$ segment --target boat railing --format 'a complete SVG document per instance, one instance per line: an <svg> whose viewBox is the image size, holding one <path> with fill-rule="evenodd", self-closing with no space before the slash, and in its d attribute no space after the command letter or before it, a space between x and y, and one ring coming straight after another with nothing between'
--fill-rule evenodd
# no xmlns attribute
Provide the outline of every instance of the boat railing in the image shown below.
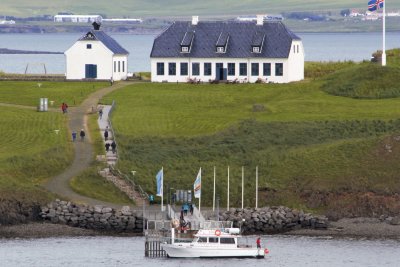
<svg viewBox="0 0 400 267"><path fill-rule="evenodd" d="M233 222L231 221L204 221L200 227L199 229L209 230L220 229L232 228L233 226Z"/></svg>

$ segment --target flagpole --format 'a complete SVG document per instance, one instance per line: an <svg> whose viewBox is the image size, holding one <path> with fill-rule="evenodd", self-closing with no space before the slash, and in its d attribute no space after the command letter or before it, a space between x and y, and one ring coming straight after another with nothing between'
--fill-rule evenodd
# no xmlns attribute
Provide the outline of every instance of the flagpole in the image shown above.
<svg viewBox="0 0 400 267"><path fill-rule="evenodd" d="M199 202L199 214L201 210L201 191L202 191L200 188ZM201 166L200 169L200 177L202 177L201 174Z"/></svg>
<svg viewBox="0 0 400 267"><path fill-rule="evenodd" d="M161 192L162 192L161 197L161 211L164 211L163 202L163 195L164 189L163 191L164 185L163 187L164 181L164 177L163 166L162 168L162 177Z"/></svg>
<svg viewBox="0 0 400 267"><path fill-rule="evenodd" d="M255 207L257 210L258 206L258 166L256 166L256 203Z"/></svg>
<svg viewBox="0 0 400 267"><path fill-rule="evenodd" d="M215 196L216 186L215 182L216 178L216 168L214 165L214 174L213 189L213 211L215 211Z"/></svg>
<svg viewBox="0 0 400 267"><path fill-rule="evenodd" d="M382 66L386 66L386 18L386 1L384 1L383 6L383 40L382 57Z"/></svg>
<svg viewBox="0 0 400 267"><path fill-rule="evenodd" d="M242 211L244 208L244 166L242 166Z"/></svg>
<svg viewBox="0 0 400 267"><path fill-rule="evenodd" d="M228 167L228 176L227 191L227 211L229 211L229 165Z"/></svg>

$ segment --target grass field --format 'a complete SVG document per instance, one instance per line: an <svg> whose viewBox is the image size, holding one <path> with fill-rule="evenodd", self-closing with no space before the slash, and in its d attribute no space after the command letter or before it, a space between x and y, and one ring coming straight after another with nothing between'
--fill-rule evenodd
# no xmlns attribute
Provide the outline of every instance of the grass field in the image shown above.
<svg viewBox="0 0 400 267"><path fill-rule="evenodd" d="M33 198L39 197L43 198L44 190L38 187L42 182L52 176L57 174L67 167L72 159L72 148L68 145L69 137L66 127L66 118L59 113L50 113L52 112L41 113L30 110L25 110L9 107L0 107L0 131L2 134L2 148L0 151L0 192L17 191L26 191L30 192L29 196ZM60 129L58 134L53 130Z"/></svg>
<svg viewBox="0 0 400 267"><path fill-rule="evenodd" d="M328 193L359 192L373 192L381 195L400 193L400 182L397 178L398 167L396 162L400 159L400 147L396 133L400 133L400 99L394 95L387 99L359 99L330 95L321 89L329 77L340 72L360 72L356 67L375 66L371 63L356 64L351 62L339 63L307 64L307 81L288 84L195 85L181 84L136 84L110 94L102 102L116 100L117 106L112 118L117 134L120 151L119 167L126 172L136 170L137 180L148 192L155 193L155 174L163 166L166 186L182 189L191 189L198 170L202 166L204 205L211 205L213 166L217 167L217 193L221 198L220 205L226 205L227 166L230 165L231 205L240 206L240 197L241 166L245 166L245 183L246 205L254 205L254 192L255 166L259 166L261 188L265 195L281 193L278 198L270 199L263 197L261 203L280 204L303 207L305 203L299 200L301 192L324 192ZM265 112L253 112L253 104L264 105ZM390 60L390 68L399 68ZM357 79L364 79L361 74ZM393 75L392 80L398 79Z"/></svg>
<svg viewBox="0 0 400 267"><path fill-rule="evenodd" d="M88 95L101 88L108 86L108 83L100 82L26 82L2 81L0 84L0 103L17 104L31 106L39 106L39 98L48 98L49 101L54 101L54 107L60 107L63 102L67 102L69 106L79 105ZM50 102L48 107L51 107Z"/></svg>
<svg viewBox="0 0 400 267"><path fill-rule="evenodd" d="M74 4L59 0L52 1L42 0L36 0L34 7L30 1L24 0L15 1L9 0L2 0L2 14L7 15L30 16L48 14L56 14L63 11L72 12L76 14L104 13L110 16L137 16L141 17L170 16L212 15L233 15L240 14L279 13L285 11L297 11L336 10L358 8L356 9L367 10L367 3L361 0L351 1L340 0L336 1L315 0L311 1L303 1L285 0L267 3L261 0L247 0L243 1L235 0L225 0L217 2L208 0L198 1L193 1L188 4L184 4L179 0L156 0L152 1L140 0L122 0L115 4L104 0L98 1L90 0L83 2L74 2ZM393 1L387 7L391 9L396 9L400 8L400 3Z"/></svg>

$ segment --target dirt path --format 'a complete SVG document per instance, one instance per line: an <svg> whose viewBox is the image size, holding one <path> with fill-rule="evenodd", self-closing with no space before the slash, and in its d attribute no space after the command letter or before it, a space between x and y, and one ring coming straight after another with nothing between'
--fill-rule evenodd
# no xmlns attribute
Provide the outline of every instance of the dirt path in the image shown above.
<svg viewBox="0 0 400 267"><path fill-rule="evenodd" d="M88 97L79 107L71 107L68 112L69 120L69 131L75 130L79 133L80 129L84 128L86 133L86 140L83 142L78 141L74 143L75 154L73 163L62 173L50 180L45 186L46 189L58 195L66 198L77 203L85 203L91 205L104 205L116 208L120 205L105 202L84 196L78 194L72 190L69 184L70 179L78 175L90 166L90 164L94 159L94 154L89 131L86 124L87 120L87 113L91 111L93 106L94 110L100 100L104 95L133 83L131 82L122 82L115 84L111 87L104 88L88 96Z"/></svg>

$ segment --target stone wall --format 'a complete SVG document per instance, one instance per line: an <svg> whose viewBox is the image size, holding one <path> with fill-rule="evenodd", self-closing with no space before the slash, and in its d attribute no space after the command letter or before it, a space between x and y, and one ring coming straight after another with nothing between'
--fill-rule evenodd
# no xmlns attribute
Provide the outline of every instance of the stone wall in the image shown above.
<svg viewBox="0 0 400 267"><path fill-rule="evenodd" d="M267 207L255 209L231 209L228 211L220 213L220 217L219 220L226 221L233 221L235 227L242 227L243 234L266 233L276 233L283 232L295 229L305 228L318 229L326 229L328 226L328 219L324 216L315 216L309 213L304 213L303 211L293 210L286 207L280 206L278 207Z"/></svg>
<svg viewBox="0 0 400 267"><path fill-rule="evenodd" d="M134 211L131 210L129 206L122 207L121 210L116 210L112 208L100 206L95 206L79 205L65 201L57 200L41 208L41 216L44 220L59 224L64 224L76 227L103 231L124 232L141 232L143 229L143 218L136 215Z"/></svg>

